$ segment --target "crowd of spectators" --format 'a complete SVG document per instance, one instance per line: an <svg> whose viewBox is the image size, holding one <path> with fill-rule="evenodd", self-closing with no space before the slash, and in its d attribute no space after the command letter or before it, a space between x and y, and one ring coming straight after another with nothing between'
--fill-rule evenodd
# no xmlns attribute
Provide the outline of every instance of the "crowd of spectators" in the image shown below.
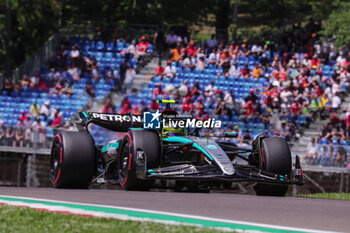
<svg viewBox="0 0 350 233"><path fill-rule="evenodd" d="M160 106L154 101L157 97L178 99L181 105L178 111L199 118L206 118L210 116L216 116L222 119L228 117L229 122L238 117L239 122L250 123L263 123L270 134L284 137L288 141L296 141L303 133L302 126L306 126L315 121L329 119L330 122L316 141L318 145L323 138L334 145L325 147L331 151L345 149L347 154L350 129L348 125L350 111L341 111L340 106L349 90L350 52L348 48L336 48L333 43L320 40L317 33L318 26L311 19L304 29L298 24L293 28L292 36L283 43L279 44L263 38L254 41L244 40L240 42L225 43L214 35L205 42L198 43L178 38L172 31L166 38L166 44L169 50L169 60L163 69L157 68L154 80L158 80L153 90L153 100L148 104L142 102L141 109L154 110ZM238 142L250 143L253 137L252 132L236 124L228 124L227 128L231 130L238 128ZM326 159L316 159L311 164L332 165L340 166L342 155L331 161L325 163ZM124 111L133 111L132 106L121 105ZM246 89L246 82L251 87L241 95L240 90ZM194 76L194 80L187 80L188 76ZM208 77L215 75L214 79L208 81ZM341 147L335 145L343 143Z"/></svg>
<svg viewBox="0 0 350 233"><path fill-rule="evenodd" d="M26 146L31 147L35 143L42 147L47 147L47 130L51 137L53 130L62 127L67 128L71 126L69 118L74 117L75 113L82 109L68 109L71 114L65 114L68 106L73 106L76 102L80 103L81 99L90 99L82 104L91 109L93 101L99 93L98 88L100 83L103 88L112 86L112 90L130 93L135 74L133 59L142 59L149 45L143 36L140 41L136 46L136 51L132 51L132 46L136 44L134 40L129 46L123 46L121 51L116 50L117 46L111 51L107 48L100 49L95 41L95 48L86 49L85 46L90 46L93 42L76 36L69 40L65 38L61 41L56 54L42 66L41 70L36 72L32 75L25 74L20 80L14 81L10 79L6 80L5 86L2 92L1 98L9 98L8 102L9 106L4 106L4 110L10 107L12 112L12 107L26 101L26 99L31 98L33 102L31 106L26 105L17 115L10 116L12 122L7 122L7 119L1 119L0 124L0 145L15 146L21 147ZM122 60L118 66L112 66L110 61L105 64L101 62L107 52L111 52L120 53ZM103 53L102 58L98 58L90 51ZM111 108L105 107L103 112L112 112ZM102 92L102 98L107 92Z"/></svg>
<svg viewBox="0 0 350 233"><path fill-rule="evenodd" d="M120 91L128 94L119 106L115 106L108 97L101 111L108 113L116 112L140 114L144 111L159 109L157 98L173 98L180 101L179 112L203 119L214 116L227 122L225 129L237 132L237 143L241 145L249 144L254 136L252 131L243 127L249 124L264 124L264 129L271 135L283 136L288 141L297 141L302 134L302 126L308 126L311 122L326 119L330 121L313 143L319 145L324 139L333 144L317 148L317 153L310 153L305 160L310 164L335 165L344 164L346 159L340 151L342 147L347 154L347 143L350 133L350 110L341 112L340 106L349 89L350 55L348 48L337 48L330 42L320 41L317 32L317 25L312 20L303 28L298 25L294 27L291 36L277 42L262 37L255 40L248 40L228 42L214 34L205 42L195 42L184 36L178 36L173 30L166 36L160 30L155 34L153 43L167 49L169 59L165 67L157 67L153 82L157 82L152 92L152 101L141 100L136 103L131 98L133 82L136 75L132 59L142 62L147 51L152 49L146 37L142 36L139 40L130 40L122 42L131 42L119 51L126 58L119 66L114 66L114 59L107 59L107 54L99 55L90 51L88 46L77 45L68 40L63 40L57 54L46 65L47 72L38 72L31 76L26 75L17 83L7 82L5 90L9 96L14 92L20 92L30 86L34 92L43 92L51 96L72 98L76 93L75 85L79 84L81 79L87 79L85 93L90 99L88 106L96 96L96 85L100 80ZM23 120L19 120L16 127L1 126L0 140L9 146L8 138L17 138L10 143L17 145L27 145L30 133L23 125L25 116L42 132L44 127L59 127L64 125L61 109L52 109L44 103L39 106L33 104L29 112L24 113ZM324 147L338 155L331 159L324 159ZM204 132L206 134L219 135L221 130ZM241 122L242 124L230 124L230 122ZM111 50L117 48L116 41ZM110 51L106 45L105 52ZM35 126L30 126L31 132ZM194 79L187 79L190 75Z"/></svg>

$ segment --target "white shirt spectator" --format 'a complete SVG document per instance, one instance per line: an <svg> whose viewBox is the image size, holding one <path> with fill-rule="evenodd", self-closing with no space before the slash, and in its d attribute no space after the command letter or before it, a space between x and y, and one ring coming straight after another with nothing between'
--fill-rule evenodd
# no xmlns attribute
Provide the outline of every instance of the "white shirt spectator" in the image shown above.
<svg viewBox="0 0 350 233"><path fill-rule="evenodd" d="M127 48L126 53L130 53L135 55L135 54L137 50L135 45L134 44L130 44Z"/></svg>
<svg viewBox="0 0 350 233"><path fill-rule="evenodd" d="M210 63L215 63L216 61L216 53L212 53L214 52L210 53L208 60Z"/></svg>
<svg viewBox="0 0 350 233"><path fill-rule="evenodd" d="M254 44L252 47L251 52L254 53L258 53L262 51L262 47L263 46L259 45Z"/></svg>
<svg viewBox="0 0 350 233"><path fill-rule="evenodd" d="M76 58L79 57L80 53L79 50L75 49L73 50L71 50L70 55L72 58Z"/></svg>
<svg viewBox="0 0 350 233"><path fill-rule="evenodd" d="M176 73L176 67L174 66L167 65L165 68L164 72L167 77L174 77Z"/></svg>
<svg viewBox="0 0 350 233"><path fill-rule="evenodd" d="M341 92L341 88L339 84L335 83L333 83L332 88L332 93L335 94L339 92Z"/></svg>
<svg viewBox="0 0 350 233"><path fill-rule="evenodd" d="M332 97L332 102L331 100L332 104L331 102L332 108L338 108L340 105L341 104L341 100L339 96L335 95Z"/></svg>
<svg viewBox="0 0 350 233"><path fill-rule="evenodd" d="M126 82L128 83L133 81L136 75L136 73L134 69L128 69L125 74L125 82Z"/></svg>
<svg viewBox="0 0 350 233"><path fill-rule="evenodd" d="M180 36L177 37L177 42L181 43L183 41L186 45L188 42L188 40L186 36L183 38Z"/></svg>
<svg viewBox="0 0 350 233"><path fill-rule="evenodd" d="M344 56L343 58L342 52L341 52L338 57L337 56L336 62L338 65L342 65L346 60Z"/></svg>
<svg viewBox="0 0 350 233"><path fill-rule="evenodd" d="M41 106L40 110L40 114L42 114L46 116L50 116L52 112L51 108L50 108L48 100L47 102L46 100L42 106Z"/></svg>
<svg viewBox="0 0 350 233"><path fill-rule="evenodd" d="M231 65L229 72L229 75L234 77L238 77L239 76L241 72L240 68L236 65Z"/></svg>
<svg viewBox="0 0 350 233"><path fill-rule="evenodd" d="M209 95L207 96L214 96L217 91L217 87L215 85L210 84L205 88L205 92Z"/></svg>
<svg viewBox="0 0 350 233"><path fill-rule="evenodd" d="M227 107L228 106L233 107L234 104L232 96L231 97L230 93L227 92L224 97L224 101Z"/></svg>

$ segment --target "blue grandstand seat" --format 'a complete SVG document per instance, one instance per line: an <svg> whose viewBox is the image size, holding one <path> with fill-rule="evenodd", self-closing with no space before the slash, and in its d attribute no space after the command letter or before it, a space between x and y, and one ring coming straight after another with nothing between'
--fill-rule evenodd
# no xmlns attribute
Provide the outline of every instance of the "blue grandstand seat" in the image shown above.
<svg viewBox="0 0 350 233"><path fill-rule="evenodd" d="M117 42L117 50L120 51L123 49L124 45L124 43L122 42Z"/></svg>
<svg viewBox="0 0 350 233"><path fill-rule="evenodd" d="M153 53L153 45L151 44L149 44L147 52L149 53Z"/></svg>

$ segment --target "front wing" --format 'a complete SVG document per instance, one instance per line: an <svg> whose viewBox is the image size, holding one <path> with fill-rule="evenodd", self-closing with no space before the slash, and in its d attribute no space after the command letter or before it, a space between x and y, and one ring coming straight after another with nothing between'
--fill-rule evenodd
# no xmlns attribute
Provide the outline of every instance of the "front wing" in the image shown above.
<svg viewBox="0 0 350 233"><path fill-rule="evenodd" d="M146 177L154 179L184 180L207 181L237 182L250 182L271 184L288 185L303 185L305 182L300 163L299 157L297 155L294 172L294 177L289 177L263 170L257 168L257 167L249 165L242 165L234 164L236 172L232 175L226 175L213 165L195 166L190 164L186 164L173 166L154 169L148 169L146 172Z"/></svg>

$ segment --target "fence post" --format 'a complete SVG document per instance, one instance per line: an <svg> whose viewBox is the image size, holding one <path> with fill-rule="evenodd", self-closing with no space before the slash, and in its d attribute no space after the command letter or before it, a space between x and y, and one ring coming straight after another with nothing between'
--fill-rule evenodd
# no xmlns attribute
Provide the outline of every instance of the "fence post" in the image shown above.
<svg viewBox="0 0 350 233"><path fill-rule="evenodd" d="M339 194L340 193L341 193L343 189L344 177L344 173L342 170L340 177Z"/></svg>

